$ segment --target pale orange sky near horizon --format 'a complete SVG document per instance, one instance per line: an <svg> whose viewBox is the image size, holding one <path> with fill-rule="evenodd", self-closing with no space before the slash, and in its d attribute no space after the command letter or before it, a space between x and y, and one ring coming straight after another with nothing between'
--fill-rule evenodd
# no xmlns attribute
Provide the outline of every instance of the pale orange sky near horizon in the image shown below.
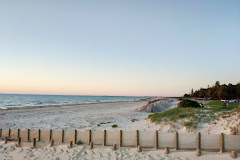
<svg viewBox="0 0 240 160"><path fill-rule="evenodd" d="M109 77L109 75L100 75L95 72L87 73L83 74L83 72L81 76L65 72L64 75L52 75L46 72L42 71L43 72L35 72L29 73L18 72L18 74L14 74L6 73L5 78L1 80L0 86L1 90L0 91L1 93L32 94L42 94L81 95L115 95L138 96L172 96L172 92L178 93L175 95L181 95L182 90L180 89L178 90L176 85L173 90L173 85L171 86L166 85L163 88L161 85L157 86L156 85L159 78L154 79L150 80L146 83L142 73L139 74L129 75L123 73L120 75L116 73L111 74L114 78ZM162 82L167 84L167 80L162 80ZM109 78L103 78L107 76Z"/></svg>
<svg viewBox="0 0 240 160"><path fill-rule="evenodd" d="M80 75L75 73L78 71L69 71L61 69L62 73L58 69L48 68L50 69L45 68L44 70L40 69L38 70L33 64L31 68L24 68L23 65L18 67L18 69L14 68L15 72L14 72L9 69L5 72L1 70L1 75L4 75L5 79L1 79L0 88L0 93L27 94L33 94L76 95L113 95L138 96L181 96L185 93L189 93L192 86L202 85L203 87L207 87L204 83L210 84L210 86L215 83L215 81L205 80L204 77L201 78L203 83L199 84L198 77L188 78L180 73L173 76L172 73L161 73L165 76L163 79L161 75L156 75L153 73L148 72L147 77L142 73L135 73L131 74L122 72L120 75L119 72L109 73L98 73L94 70L90 71L91 70L86 71L82 70ZM174 79L176 75L179 79Z"/></svg>

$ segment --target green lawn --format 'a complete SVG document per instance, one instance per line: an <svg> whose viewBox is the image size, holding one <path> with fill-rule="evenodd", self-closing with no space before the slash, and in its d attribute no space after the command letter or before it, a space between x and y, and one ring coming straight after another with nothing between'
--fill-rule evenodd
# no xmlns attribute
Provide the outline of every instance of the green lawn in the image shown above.
<svg viewBox="0 0 240 160"><path fill-rule="evenodd" d="M195 129L200 122L207 123L220 117L228 113L237 108L238 108L238 104L228 104L228 108L223 106L224 102L208 100L209 101L197 101L205 106L207 106L212 107L207 109L205 108L176 108L161 112L152 114L147 117L152 121L150 122L165 124L169 124L174 128L178 127L180 124L180 126L184 126L188 129Z"/></svg>
<svg viewBox="0 0 240 160"><path fill-rule="evenodd" d="M208 101L198 101L196 102L201 103L205 106L207 106L212 107L208 109L216 112L218 112L228 111L238 108L238 103L228 103L228 106L226 107L222 106L224 105L224 102L211 100L206 100Z"/></svg>

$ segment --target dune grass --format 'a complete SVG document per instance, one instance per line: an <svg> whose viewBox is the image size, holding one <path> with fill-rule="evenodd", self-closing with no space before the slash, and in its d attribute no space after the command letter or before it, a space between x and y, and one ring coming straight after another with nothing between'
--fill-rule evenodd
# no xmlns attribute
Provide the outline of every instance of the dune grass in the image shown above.
<svg viewBox="0 0 240 160"><path fill-rule="evenodd" d="M157 123L168 124L172 126L174 129L177 125L184 126L188 129L196 129L198 124L202 122L203 123L208 123L232 111L233 110L238 108L238 104L228 104L228 108L223 106L224 102L216 101L200 101L201 104L202 102L204 106L206 106L211 107L207 109L205 108L189 108L191 107L185 108L176 108L152 114L147 117L151 120L151 122Z"/></svg>

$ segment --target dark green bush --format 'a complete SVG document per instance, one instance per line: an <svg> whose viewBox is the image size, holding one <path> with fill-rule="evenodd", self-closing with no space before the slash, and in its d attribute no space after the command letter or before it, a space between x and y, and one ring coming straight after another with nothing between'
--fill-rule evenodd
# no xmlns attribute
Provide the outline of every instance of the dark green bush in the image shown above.
<svg viewBox="0 0 240 160"><path fill-rule="evenodd" d="M114 128L119 127L117 126L119 125L115 124L111 126L113 127L111 128Z"/></svg>
<svg viewBox="0 0 240 160"><path fill-rule="evenodd" d="M197 108L201 107L198 102L187 99L183 100L178 104L179 109L180 108L184 108L189 107Z"/></svg>
<svg viewBox="0 0 240 160"><path fill-rule="evenodd" d="M83 144L83 143L80 139L77 143L77 145L79 145Z"/></svg>

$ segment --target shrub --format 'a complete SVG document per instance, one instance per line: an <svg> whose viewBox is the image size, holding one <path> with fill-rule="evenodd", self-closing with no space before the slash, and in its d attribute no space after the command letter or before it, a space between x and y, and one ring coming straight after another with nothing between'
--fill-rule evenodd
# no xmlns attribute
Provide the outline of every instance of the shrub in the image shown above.
<svg viewBox="0 0 240 160"><path fill-rule="evenodd" d="M134 122L138 120L137 119L133 119L130 121Z"/></svg>
<svg viewBox="0 0 240 160"><path fill-rule="evenodd" d="M111 126L113 127L111 128L115 128L119 126L115 124Z"/></svg>
<svg viewBox="0 0 240 160"><path fill-rule="evenodd" d="M77 143L77 145L80 145L84 143L79 140Z"/></svg>
<svg viewBox="0 0 240 160"><path fill-rule="evenodd" d="M187 99L183 100L178 104L179 109L180 108L184 108L189 107L197 108L201 107L198 102Z"/></svg>

